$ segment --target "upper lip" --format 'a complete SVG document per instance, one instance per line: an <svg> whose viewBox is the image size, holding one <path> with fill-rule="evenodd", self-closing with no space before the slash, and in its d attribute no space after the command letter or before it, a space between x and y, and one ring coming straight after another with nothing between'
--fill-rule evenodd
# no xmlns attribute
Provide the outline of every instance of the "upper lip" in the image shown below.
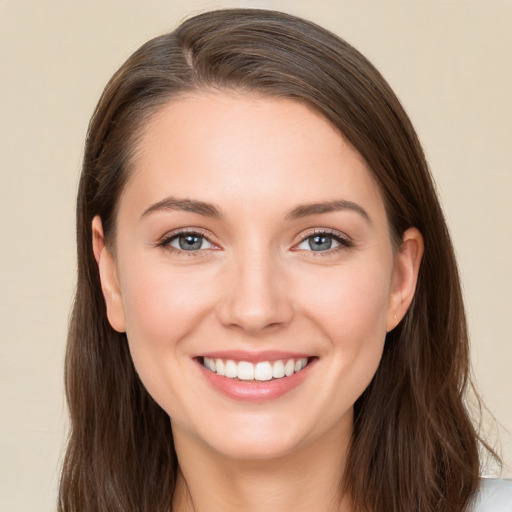
<svg viewBox="0 0 512 512"><path fill-rule="evenodd" d="M195 357L207 357L212 359L216 359L240 361L244 361L254 363L265 361L273 362L271 361L308 358L313 357L313 354L302 352L295 352L276 350L253 351L241 350L220 350L218 351L210 351L199 354Z"/></svg>

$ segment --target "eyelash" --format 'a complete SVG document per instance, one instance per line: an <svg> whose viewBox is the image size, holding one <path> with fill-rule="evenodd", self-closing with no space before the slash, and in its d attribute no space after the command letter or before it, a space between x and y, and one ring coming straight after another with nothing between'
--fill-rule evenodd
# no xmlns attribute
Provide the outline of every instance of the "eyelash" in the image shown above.
<svg viewBox="0 0 512 512"><path fill-rule="evenodd" d="M179 255L184 254L188 256L198 256L201 250L191 250L189 251L180 249L170 246L170 243L181 236L185 235L201 237L207 241L211 244L216 247L216 245L205 234L198 230L190 229L184 229L172 233L169 235L164 237L157 245L157 246Z"/></svg>
<svg viewBox="0 0 512 512"><path fill-rule="evenodd" d="M305 234L294 247L315 236L325 236L331 238L340 245L334 248L323 251L315 251L311 250L305 252L317 253L314 255L324 256L331 255L350 248L354 245L351 239L337 231L326 229L317 229ZM185 235L201 237L215 247L217 247L215 243L210 240L211 239L199 230L182 229L165 237L156 245L179 255L184 254L191 256L197 256L205 249L193 250L187 251L170 246L170 243L181 236ZM298 251L302 249L295 248L294 251Z"/></svg>
<svg viewBox="0 0 512 512"><path fill-rule="evenodd" d="M296 246L304 242L310 238L316 236L324 236L332 239L337 242L340 246L334 248L323 251L315 251L311 250L305 252L310 252L318 256L327 256L335 254L339 252L353 247L354 245L353 241L347 236L338 231L327 229L314 229L314 230L304 235ZM299 249L293 249L297 251L301 249Z"/></svg>

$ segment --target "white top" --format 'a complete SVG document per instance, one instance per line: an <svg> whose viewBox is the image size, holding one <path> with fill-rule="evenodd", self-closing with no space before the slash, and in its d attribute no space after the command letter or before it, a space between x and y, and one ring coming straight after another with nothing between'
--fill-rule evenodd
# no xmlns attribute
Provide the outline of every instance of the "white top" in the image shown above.
<svg viewBox="0 0 512 512"><path fill-rule="evenodd" d="M483 478L481 481L481 485L475 501L475 505L471 512L512 512L512 479Z"/></svg>

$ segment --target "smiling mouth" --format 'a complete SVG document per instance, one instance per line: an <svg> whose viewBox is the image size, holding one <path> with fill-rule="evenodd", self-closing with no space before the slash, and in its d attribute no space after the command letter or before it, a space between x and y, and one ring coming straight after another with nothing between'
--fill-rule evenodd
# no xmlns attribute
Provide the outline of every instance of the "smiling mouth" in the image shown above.
<svg viewBox="0 0 512 512"><path fill-rule="evenodd" d="M246 361L237 361L226 359L202 357L202 365L213 373L232 379L243 381L267 381L276 380L289 377L303 370L314 358L294 358L272 361L262 361L254 364Z"/></svg>

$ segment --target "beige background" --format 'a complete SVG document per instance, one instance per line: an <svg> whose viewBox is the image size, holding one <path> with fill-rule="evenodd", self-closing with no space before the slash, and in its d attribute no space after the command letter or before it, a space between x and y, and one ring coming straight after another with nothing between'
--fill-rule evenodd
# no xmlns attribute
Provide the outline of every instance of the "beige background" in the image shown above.
<svg viewBox="0 0 512 512"><path fill-rule="evenodd" d="M512 68L509 61L512 48L512 1L327 1L236 1L99 2L70 0L53 2L0 1L0 205L1 267L0 318L3 334L0 344L0 512L40 512L54 510L58 470L64 446L66 415L61 378L68 314L74 283L74 200L86 127L101 90L114 70L146 39L173 28L183 17L206 8L239 5L269 7L300 14L328 27L362 50L386 76L408 110L423 142L438 185L461 264L478 386L491 410L502 423L502 449L508 466L503 474L512 476L512 441L504 429L512 430L512 227L512 176L510 151L512 131Z"/></svg>

